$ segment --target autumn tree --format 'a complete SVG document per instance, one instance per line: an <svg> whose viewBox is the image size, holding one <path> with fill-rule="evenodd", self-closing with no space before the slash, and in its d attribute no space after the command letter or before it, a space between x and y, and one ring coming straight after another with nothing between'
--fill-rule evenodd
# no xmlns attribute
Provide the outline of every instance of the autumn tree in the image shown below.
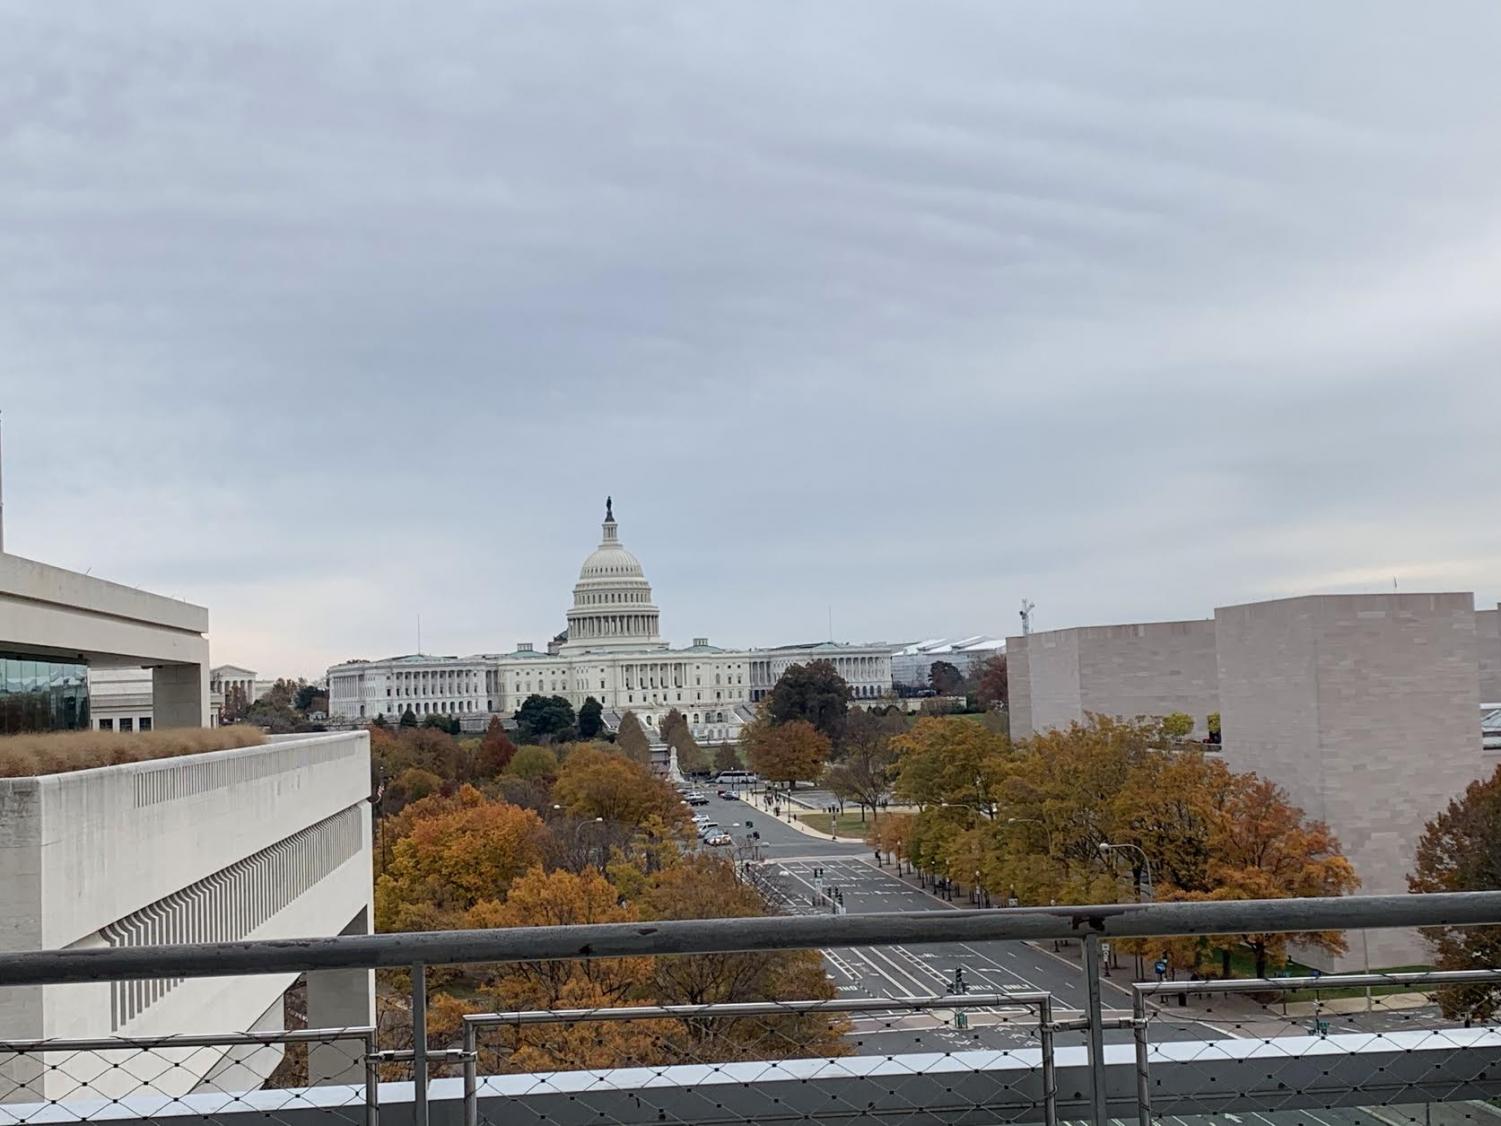
<svg viewBox="0 0 1501 1126"><path fill-rule="evenodd" d="M895 755L891 742L892 735L905 729L903 721L856 709L848 715L837 759L827 770L824 780L829 789L842 799L858 805L863 822L866 808L874 813L890 791Z"/></svg>
<svg viewBox="0 0 1501 1126"><path fill-rule="evenodd" d="M465 785L452 800L430 798L411 804L391 825L400 834L391 847L391 861L376 882L376 912L379 931L452 929L462 925L466 913L478 903L503 898L515 877L542 861L546 829L537 814L486 798L479 791Z"/></svg>
<svg viewBox="0 0 1501 1126"><path fill-rule="evenodd" d="M660 1004L740 1003L788 998L831 999L836 995L816 953L811 951L781 951L765 953L705 955L655 958L649 990ZM679 1037L691 1058L725 1060L837 1055L849 1051L842 1042L843 1024L833 1024L823 1015L788 1016L744 1021L684 1021ZM732 861L696 853L656 875L640 900L641 917L652 920L759 917L767 913L763 901L751 887L736 880Z"/></svg>
<svg viewBox="0 0 1501 1126"><path fill-rule="evenodd" d="M809 723L828 739L835 742L841 735L851 695L848 683L840 676L829 660L815 660L806 665L794 664L788 667L775 684L769 697L768 716L774 726L801 720Z"/></svg>
<svg viewBox="0 0 1501 1126"><path fill-rule="evenodd" d="M1413 893L1491 891L1501 887L1501 768L1489 778L1470 783L1462 796L1451 801L1425 828L1417 844L1414 868L1407 881ZM1444 970L1489 969L1501 963L1501 927L1428 927L1422 932L1434 949L1437 968ZM1441 988L1438 999L1446 1016L1489 1022L1501 1005L1501 986L1481 984Z"/></svg>
<svg viewBox="0 0 1501 1126"><path fill-rule="evenodd" d="M1007 674L1007 655L1003 652L992 656L982 663L975 677L975 694L977 702L982 709L989 709L998 706L1004 707L1009 706L1009 694Z"/></svg>
<svg viewBox="0 0 1501 1126"><path fill-rule="evenodd" d="M594 739L599 736L603 728L603 722L602 718L603 708L599 700L592 696L588 696L578 711L577 722L578 732L581 738L588 740Z"/></svg>
<svg viewBox="0 0 1501 1126"><path fill-rule="evenodd" d="M955 665L948 661L936 660L930 665L929 676L929 686L936 694L944 696L953 695L961 689L963 682L963 675Z"/></svg>
<svg viewBox="0 0 1501 1126"><path fill-rule="evenodd" d="M635 921L638 912L631 906L621 905L618 890L594 868L575 873L556 870L549 872L536 865L510 883L504 899L476 900L464 919L466 926L477 928L502 928L574 925ZM543 1009L560 1007L566 997L572 1004L585 996L595 1005L617 1004L638 993L651 971L651 959L589 958L506 965L489 985L507 1009Z"/></svg>
<svg viewBox="0 0 1501 1126"><path fill-rule="evenodd" d="M475 755L474 772L481 777L492 777L504 771L518 750L506 734L500 718L496 716L491 718Z"/></svg>
<svg viewBox="0 0 1501 1126"><path fill-rule="evenodd" d="M570 753L560 768L553 790L554 798L568 815L581 819L600 818L640 828L654 818L664 825L679 825L684 819L682 804L673 788L654 776L648 768L621 754L581 746Z"/></svg>
<svg viewBox="0 0 1501 1126"><path fill-rule="evenodd" d="M1182 741L1190 735L1195 725L1195 719L1186 713L1180 712L1171 712L1160 720L1161 733L1167 742Z"/></svg>
<svg viewBox="0 0 1501 1126"><path fill-rule="evenodd" d="M895 794L902 800L922 806L950 805L967 807L987 817L995 816L1001 785L1011 765L1011 747L1008 739L971 720L954 717L922 717L906 732L890 739L896 758L893 768Z"/></svg>
<svg viewBox="0 0 1501 1126"><path fill-rule="evenodd" d="M643 726L633 711L627 711L621 718L616 737L616 744L627 756L644 765L650 764L650 742Z"/></svg>
<svg viewBox="0 0 1501 1126"><path fill-rule="evenodd" d="M799 719L775 725L760 723L748 725L747 757L752 769L768 780L784 782L791 788L800 780L816 779L821 776L832 746L831 741L808 721Z"/></svg>
<svg viewBox="0 0 1501 1126"><path fill-rule="evenodd" d="M1211 835L1209 877L1214 887L1212 899L1262 899L1344 895L1355 891L1360 882L1351 863L1343 856L1337 839L1323 822L1307 820L1280 787L1253 774L1235 774ZM1342 931L1249 934L1238 936L1252 949L1258 977L1264 977L1269 963L1284 964L1289 943L1315 947L1336 955L1346 952L1346 943ZM1228 974L1228 956L1223 965Z"/></svg>

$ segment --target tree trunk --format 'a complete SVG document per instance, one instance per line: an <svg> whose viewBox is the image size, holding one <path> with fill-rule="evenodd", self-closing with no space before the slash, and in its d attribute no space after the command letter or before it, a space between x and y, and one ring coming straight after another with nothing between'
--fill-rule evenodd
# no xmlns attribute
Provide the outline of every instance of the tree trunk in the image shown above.
<svg viewBox="0 0 1501 1126"><path fill-rule="evenodd" d="M1257 943L1252 945L1255 958L1255 977L1264 979L1267 975L1267 950L1265 944Z"/></svg>
<svg viewBox="0 0 1501 1126"><path fill-rule="evenodd" d="M1221 949L1222 978L1226 980L1230 979L1232 975L1231 966L1231 950L1227 947Z"/></svg>

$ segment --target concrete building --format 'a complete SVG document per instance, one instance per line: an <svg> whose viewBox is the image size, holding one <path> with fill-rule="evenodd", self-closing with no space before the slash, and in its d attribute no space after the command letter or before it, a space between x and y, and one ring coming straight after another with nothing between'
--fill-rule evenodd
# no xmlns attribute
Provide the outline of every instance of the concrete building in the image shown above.
<svg viewBox="0 0 1501 1126"><path fill-rule="evenodd" d="M592 696L609 712L633 711L650 733L673 707L681 711L700 743L733 742L745 722L738 706L759 701L791 664L828 659L848 682L855 700L876 700L892 692L891 646L822 642L767 649L725 649L697 636L691 645L675 649L660 636L660 613L640 561L622 544L609 500L600 542L582 563L566 618L568 628L542 650L525 641L510 652L451 657L416 654L376 661L354 660L329 668L329 715L336 720L396 719L409 708L417 715L454 716L476 728L487 715L512 715L530 694L564 696L577 708Z"/></svg>
<svg viewBox="0 0 1501 1126"><path fill-rule="evenodd" d="M1214 620L1200 620L1075 628L1041 632L1006 639L1012 738L1082 722L1090 713L1129 718L1182 712L1194 717L1196 733L1206 733L1209 715L1219 710Z"/></svg>
<svg viewBox="0 0 1501 1126"><path fill-rule="evenodd" d="M1493 703L1501 707L1501 605L1497 608L1477 611L1475 616L1480 678L1480 692L1482 703Z"/></svg>
<svg viewBox="0 0 1501 1126"><path fill-rule="evenodd" d="M87 672L96 669L150 669L151 714L156 727L205 726L209 723L208 614L204 608L7 554L0 554L0 734L26 730L90 727Z"/></svg>
<svg viewBox="0 0 1501 1126"><path fill-rule="evenodd" d="M47 776L0 779L0 951L109 947L369 932L371 879L368 733L361 731L274 740L263 746L140 762ZM13 988L0 991L0 1040L282 1029L284 992L296 975ZM367 970L308 974L309 1018L315 1028L368 1024L373 1016L372 980ZM154 1079L157 1088L179 1094L220 1082L227 1067L262 1078L275 1067L280 1051L260 1049L226 1053L180 1050L171 1073ZM49 1095L61 1093L85 1075L108 1070L108 1059L75 1057L66 1071L33 1078ZM321 1049L312 1074L355 1082L363 1072L357 1060L336 1045ZM123 1095L140 1081L124 1071L118 1081ZM14 1058L0 1067L25 1067Z"/></svg>
<svg viewBox="0 0 1501 1126"><path fill-rule="evenodd" d="M1215 615L1220 705L1226 763L1236 770L1252 770L1282 786L1307 815L1328 823L1357 869L1364 894L1405 893L1416 840L1424 824L1484 771L1479 728L1476 620L1470 593L1313 596L1219 608ZM1357 940L1338 966L1408 964L1427 960L1427 949L1415 932L1371 932L1368 950Z"/></svg>

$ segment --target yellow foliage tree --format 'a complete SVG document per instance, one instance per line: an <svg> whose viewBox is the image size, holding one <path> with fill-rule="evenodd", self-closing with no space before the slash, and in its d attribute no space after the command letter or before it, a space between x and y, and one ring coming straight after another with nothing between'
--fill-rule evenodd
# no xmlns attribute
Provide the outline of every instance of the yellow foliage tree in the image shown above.
<svg viewBox="0 0 1501 1126"><path fill-rule="evenodd" d="M395 820L405 829L392 846L392 859L376 884L376 911L378 930L386 931L452 928L476 903L504 898L515 877L543 860L546 828L534 812L492 800L467 785L451 798L429 798L412 804Z"/></svg>

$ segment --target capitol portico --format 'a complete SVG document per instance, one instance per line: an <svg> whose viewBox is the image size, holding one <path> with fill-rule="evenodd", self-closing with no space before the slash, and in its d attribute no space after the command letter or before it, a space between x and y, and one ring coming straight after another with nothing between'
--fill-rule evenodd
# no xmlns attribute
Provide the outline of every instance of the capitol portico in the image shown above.
<svg viewBox="0 0 1501 1126"><path fill-rule="evenodd" d="M490 715L510 716L532 694L563 696L577 709L591 696L601 703L609 720L632 710L650 730L674 707L683 714L700 743L730 742L789 665L828 659L849 684L855 699L876 699L891 693L891 646L824 642L763 649L735 650L719 648L700 636L685 648L673 649L660 635L660 615L640 561L621 543L612 503L608 498L600 543L581 565L565 630L542 652L523 642L513 652L479 654L461 658L418 654L377 661L352 661L329 668L330 716L354 721L382 716L395 721L409 708L417 715L472 717L465 725L481 727Z"/></svg>

